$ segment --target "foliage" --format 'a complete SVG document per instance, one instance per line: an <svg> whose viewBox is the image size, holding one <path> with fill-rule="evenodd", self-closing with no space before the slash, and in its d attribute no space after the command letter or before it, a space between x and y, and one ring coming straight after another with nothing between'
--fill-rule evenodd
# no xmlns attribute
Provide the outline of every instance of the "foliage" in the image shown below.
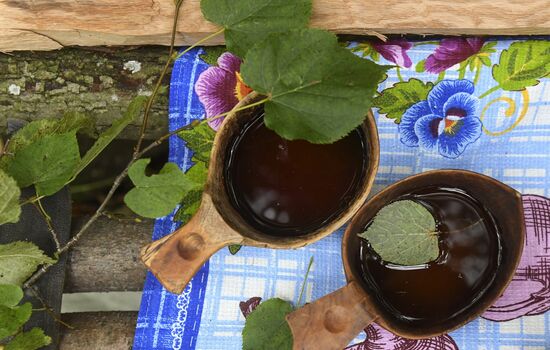
<svg viewBox="0 0 550 350"><path fill-rule="evenodd" d="M359 234L361 238L366 239L377 254L386 262L402 265L416 265L431 262L439 257L438 233L433 215L422 205L410 200L401 200L390 204L382 208L376 215L372 222L365 231Z"/></svg>
<svg viewBox="0 0 550 350"><path fill-rule="evenodd" d="M243 337L243 350L254 350L258 349L267 350L291 350L293 343L293 337L289 326L285 318L293 309L290 303L279 298L272 298L261 303L247 318L245 326L242 333Z"/></svg>
<svg viewBox="0 0 550 350"><path fill-rule="evenodd" d="M517 91L525 89L527 87L539 84L540 79L548 75L550 71L550 42L546 41L530 40L522 42L515 42L507 49L502 51L498 64L494 65L492 71L494 79L499 83L500 88L510 91Z"/></svg>
<svg viewBox="0 0 550 350"><path fill-rule="evenodd" d="M399 82L395 84L390 88L383 90L381 94L374 99L373 106L379 108L381 114L386 114L386 117L394 120L396 124L400 123L404 112L410 107L416 103L426 99L429 92L434 86L431 82L424 83L418 79L413 78L405 82Z"/></svg>
<svg viewBox="0 0 550 350"><path fill-rule="evenodd" d="M198 56L203 60L203 61L209 65L214 66L216 66L218 58L225 52L227 52L227 50L225 46L209 46L203 48L204 53Z"/></svg>
<svg viewBox="0 0 550 350"><path fill-rule="evenodd" d="M35 244L28 242L18 241L7 244L0 245L0 284L10 284L21 285L41 264L52 264L56 261L45 255Z"/></svg>
<svg viewBox="0 0 550 350"><path fill-rule="evenodd" d="M182 138L186 142L186 146L191 149L194 153L192 160L196 162L203 162L207 168L208 167L210 156L211 151L213 144L215 136L215 131L210 128L207 123L202 123L192 129L188 130L183 130L178 133L178 136Z"/></svg>
<svg viewBox="0 0 550 350"><path fill-rule="evenodd" d="M3 350L31 350L38 349L51 343L51 338L44 335L42 330L35 328L28 332L20 332L21 328L30 318L32 311L32 306L29 302L18 306L23 297L23 291L19 286L10 284L0 284L0 344L5 344ZM8 341L9 337L13 338Z"/></svg>
<svg viewBox="0 0 550 350"><path fill-rule="evenodd" d="M325 31L313 29L305 29L289 32L284 35L271 35L263 42L255 46L249 51L241 68L241 73L246 84L256 91L269 96L269 101L265 103L265 124L286 139L304 139L313 143L330 143L340 139L362 123L371 105L372 99L379 82L383 79L386 68L358 57L338 44L336 36Z"/></svg>
<svg viewBox="0 0 550 350"><path fill-rule="evenodd" d="M20 214L21 210L19 202L19 198L21 193L19 188L15 180L5 173L4 171L0 170L0 198L2 198L2 202L0 202L0 224L11 223L16 223L19 219Z"/></svg>
<svg viewBox="0 0 550 350"><path fill-rule="evenodd" d="M201 0L201 10L206 19L224 27L225 40L228 50L241 57L245 57L247 50L257 43L261 42L269 35L273 33L284 33L292 29L306 28L311 14L311 0L241 0L237 1L231 0Z"/></svg>

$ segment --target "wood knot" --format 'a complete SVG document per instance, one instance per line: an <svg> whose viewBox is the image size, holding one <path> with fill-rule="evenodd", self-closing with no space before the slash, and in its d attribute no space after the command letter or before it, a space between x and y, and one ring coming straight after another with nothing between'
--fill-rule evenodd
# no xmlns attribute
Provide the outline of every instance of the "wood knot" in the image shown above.
<svg viewBox="0 0 550 350"><path fill-rule="evenodd" d="M197 258L201 253L201 252L205 246L205 242L201 235L192 231L183 238L179 240L177 248L178 250L178 254L185 260L191 261Z"/></svg>
<svg viewBox="0 0 550 350"><path fill-rule="evenodd" d="M340 306L333 306L325 312L324 319L324 326L329 332L334 333L339 333L343 331L346 327L348 317L346 317L346 309Z"/></svg>

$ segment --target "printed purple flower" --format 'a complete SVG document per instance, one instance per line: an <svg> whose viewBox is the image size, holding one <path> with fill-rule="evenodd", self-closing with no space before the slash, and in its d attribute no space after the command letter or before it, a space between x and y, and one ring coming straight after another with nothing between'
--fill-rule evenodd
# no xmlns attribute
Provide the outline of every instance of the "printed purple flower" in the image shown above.
<svg viewBox="0 0 550 350"><path fill-rule="evenodd" d="M195 85L195 90L206 111L206 117L209 118L229 111L241 100L252 91L242 80L240 73L240 67L242 62L240 58L228 52L221 54L217 61L218 66L212 66L203 71L199 77ZM209 122L210 127L217 130L223 121L222 117Z"/></svg>
<svg viewBox="0 0 550 350"><path fill-rule="evenodd" d="M433 87L425 101L418 102L407 109L403 115L399 127L400 139L403 144L410 147L421 147L430 150L436 149L441 155L447 158L456 158L463 153L467 146L477 140L481 135L481 122L477 115L479 100L473 96L474 88L473 83L467 80L444 80Z"/></svg>
<svg viewBox="0 0 550 350"><path fill-rule="evenodd" d="M435 73L439 73L449 68L454 65L459 63L478 53L481 49L485 41L483 38L472 37L474 38L452 38L442 39L438 47L435 49L434 53L428 56L425 63L425 67L428 72Z"/></svg>
<svg viewBox="0 0 550 350"><path fill-rule="evenodd" d="M412 47L412 43L411 43L404 39L394 39L385 42L381 41L371 42L371 46L381 55L387 60L392 62L400 66L408 68L412 66L412 62L406 51Z"/></svg>

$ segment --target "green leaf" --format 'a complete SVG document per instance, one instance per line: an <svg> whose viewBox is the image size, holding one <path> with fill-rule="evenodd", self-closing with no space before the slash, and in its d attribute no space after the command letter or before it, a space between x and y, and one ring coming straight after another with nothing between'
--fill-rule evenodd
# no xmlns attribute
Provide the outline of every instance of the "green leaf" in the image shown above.
<svg viewBox="0 0 550 350"><path fill-rule="evenodd" d="M434 217L423 205L410 200L401 200L390 204L382 208L376 215L373 221L365 231L359 234L360 237L366 239L374 250L384 261L401 265L413 265L424 264L435 260L439 256L438 235Z"/></svg>
<svg viewBox="0 0 550 350"><path fill-rule="evenodd" d="M31 276L38 266L46 263L51 264L55 263L55 260L47 256L35 245L29 242L18 241L7 244L0 245L0 284L9 284L22 285L27 278Z"/></svg>
<svg viewBox="0 0 550 350"><path fill-rule="evenodd" d="M304 139L313 143L331 143L343 137L363 122L371 105L378 83L384 78L387 68L358 57L350 51L339 46L336 37L328 32L314 29L306 29L289 32L284 35L273 35L250 50L240 70L246 84L256 91L269 97L269 101L265 103L265 124L284 138L291 140Z"/></svg>
<svg viewBox="0 0 550 350"><path fill-rule="evenodd" d="M224 27L225 40L228 50L243 58L246 53L254 44L263 41L270 33L282 33L292 29L307 28L311 12L312 5L310 0L201 0L201 9L204 17L208 20Z"/></svg>
<svg viewBox="0 0 550 350"><path fill-rule="evenodd" d="M23 297L23 291L19 286L11 284L0 284L0 305L8 307L13 307L17 305L21 301Z"/></svg>
<svg viewBox="0 0 550 350"><path fill-rule="evenodd" d="M238 253L242 247L241 245L230 245L228 246L229 252L233 255L234 255Z"/></svg>
<svg viewBox="0 0 550 350"><path fill-rule="evenodd" d="M405 111L414 104L426 99L429 92L434 86L431 82L424 83L418 79L414 78L404 82L399 82L395 84L390 88L383 90L380 95L375 98L373 102L375 107L379 108L381 114L386 114L386 118L394 119L395 123L399 124Z"/></svg>
<svg viewBox="0 0 550 350"><path fill-rule="evenodd" d="M186 146L191 149L194 153L193 160L197 162L204 162L208 168L211 152L215 136L215 131L209 127L207 123L202 123L197 126L189 130L184 130L178 133L179 137L186 141Z"/></svg>
<svg viewBox="0 0 550 350"><path fill-rule="evenodd" d="M21 212L19 201L20 195L20 190L15 180L11 177L7 175L4 171L0 170L0 199L1 197L0 206L0 225L7 223L16 223L19 219Z"/></svg>
<svg viewBox="0 0 550 350"><path fill-rule="evenodd" d="M425 72L425 65L426 61L425 59L418 62L415 67L415 71L419 73Z"/></svg>
<svg viewBox="0 0 550 350"><path fill-rule="evenodd" d="M15 334L20 328L23 325L27 322L31 315L32 311L32 305L29 303L22 304L24 305L13 307L8 307L0 304L0 340Z"/></svg>
<svg viewBox="0 0 550 350"><path fill-rule="evenodd" d="M220 56L224 53L227 52L227 48L224 46L208 46L203 48L204 52L204 53L198 56L206 63L211 66L217 66L217 61Z"/></svg>
<svg viewBox="0 0 550 350"><path fill-rule="evenodd" d="M478 56L482 63L484 65L488 67L490 67L492 63L491 62L490 58L487 56L479 55L481 56Z"/></svg>
<svg viewBox="0 0 550 350"><path fill-rule="evenodd" d="M123 117L114 121L108 129L101 133L99 137L93 145L82 158L73 175L72 180L102 152L122 131L125 127L138 118L143 109L148 98L145 96L136 96L130 103Z"/></svg>
<svg viewBox="0 0 550 350"><path fill-rule="evenodd" d="M51 342L51 338L45 335L42 329L34 328L29 331L18 334L13 340L6 345L5 350L34 350L39 349L50 344Z"/></svg>
<svg viewBox="0 0 550 350"><path fill-rule="evenodd" d="M291 350L293 345L293 339L291 331L285 318L293 309L290 303L278 298L274 298L263 302L246 318L245 326L242 333L243 337L243 350Z"/></svg>
<svg viewBox="0 0 550 350"><path fill-rule="evenodd" d="M174 219L178 221L187 222L197 211L200 205L203 190L206 183L208 170L203 162L199 162L192 166L185 174L185 176L190 187L188 187L184 196L180 203L181 205L180 209L176 213Z"/></svg>
<svg viewBox="0 0 550 350"><path fill-rule="evenodd" d="M502 51L500 56L499 63L493 66L492 72L494 78L502 89L509 91L519 91L531 86L539 85L540 79L550 75L550 42L541 40L530 40L522 42L515 42L507 49Z"/></svg>
<svg viewBox="0 0 550 350"><path fill-rule="evenodd" d="M186 177L175 163L166 163L159 173L151 176L146 176L145 171L146 167L150 163L150 159L140 159L133 164L129 170L129 176L136 187L129 191L124 198L126 205L134 212L144 217L153 218L161 217L170 213L182 199L185 193L193 189L194 185L193 181Z"/></svg>
<svg viewBox="0 0 550 350"><path fill-rule="evenodd" d="M80 161L80 156L75 131L69 133L49 135L42 138L26 146L18 151L15 155L9 166L8 173L13 176L21 188L35 184L37 195L50 195L60 190L73 175L76 168Z"/></svg>

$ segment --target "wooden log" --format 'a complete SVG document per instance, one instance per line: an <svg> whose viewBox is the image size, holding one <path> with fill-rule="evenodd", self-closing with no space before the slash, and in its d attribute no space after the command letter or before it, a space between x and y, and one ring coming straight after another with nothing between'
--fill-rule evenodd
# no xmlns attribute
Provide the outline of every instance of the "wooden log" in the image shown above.
<svg viewBox="0 0 550 350"><path fill-rule="evenodd" d="M63 314L61 318L75 329L63 328L60 344L60 350L72 350L76 349L99 350L127 350L132 348L137 316L137 312L103 312L99 313L83 313Z"/></svg>
<svg viewBox="0 0 550 350"><path fill-rule="evenodd" d="M27 50L50 50L72 45L89 46L108 45L169 44L174 7L173 0L131 0L123 2L116 0L77 1L71 0L2 0L0 4L0 51ZM520 1L516 0L457 0L453 1L441 0L315 0L311 25L344 34L366 34L370 29L383 33L444 34L490 34L497 35L550 34L550 7L547 0ZM182 6L177 38L177 45L188 45L215 31L216 27L203 18L199 8L200 0L185 0ZM219 35L207 44L218 44L223 41Z"/></svg>
<svg viewBox="0 0 550 350"><path fill-rule="evenodd" d="M97 220L82 237L78 244L70 251L67 266L64 293L90 292L127 291L138 291L142 290L146 272L145 267L139 259L139 251L145 244L150 243L153 225L153 220L146 220L140 223L128 220L124 221L102 217ZM87 221L88 217L81 217L73 220L72 229L74 233Z"/></svg>
<svg viewBox="0 0 550 350"><path fill-rule="evenodd" d="M65 49L55 52L18 52L11 55L0 55L0 130L5 129L9 117L29 121L44 118L60 117L65 111L81 111L96 119L98 132L110 125L112 121L122 116L132 98L140 94L150 94L166 60L168 51L166 47L150 47L130 50L114 49L92 50ZM162 91L153 108L146 137L152 139L167 133L167 120L168 88L170 76L168 73L163 85ZM123 131L120 138L137 138L141 120L136 120ZM133 74L129 68L134 68ZM0 3L1 8L5 3Z"/></svg>

